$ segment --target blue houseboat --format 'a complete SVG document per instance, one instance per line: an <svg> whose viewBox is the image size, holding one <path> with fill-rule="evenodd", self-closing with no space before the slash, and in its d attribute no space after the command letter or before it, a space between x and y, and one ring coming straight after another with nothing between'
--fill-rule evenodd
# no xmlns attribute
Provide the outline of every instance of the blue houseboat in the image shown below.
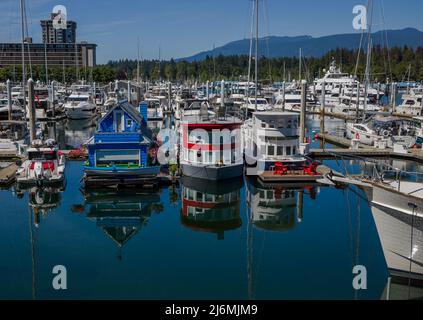
<svg viewBox="0 0 423 320"><path fill-rule="evenodd" d="M154 145L151 131L147 126L147 103L141 103L138 110L127 102L121 102L114 107L99 121L96 133L87 143L88 151L88 160L84 168L85 174L84 180L86 186L98 187L105 186L130 186L135 185L152 186L156 186L157 175L160 173L160 167L154 164L155 160L150 154Z"/></svg>

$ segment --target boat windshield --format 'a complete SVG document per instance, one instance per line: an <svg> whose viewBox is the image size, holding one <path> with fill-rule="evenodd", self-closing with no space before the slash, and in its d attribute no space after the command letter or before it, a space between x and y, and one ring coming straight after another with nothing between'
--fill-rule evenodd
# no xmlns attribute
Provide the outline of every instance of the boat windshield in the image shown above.
<svg viewBox="0 0 423 320"><path fill-rule="evenodd" d="M267 101L268 100L262 99L257 99L257 104L260 105L264 105L268 104ZM250 104L255 104L255 100L250 100L250 102L249 100Z"/></svg>
<svg viewBox="0 0 423 320"><path fill-rule="evenodd" d="M70 102L81 102L88 101L88 97L83 97L84 96L80 97L69 97L68 100Z"/></svg>
<svg viewBox="0 0 423 320"><path fill-rule="evenodd" d="M414 121L413 119L413 124L415 128L420 129L422 129L422 125L423 119L421 120L415 119Z"/></svg>
<svg viewBox="0 0 423 320"><path fill-rule="evenodd" d="M32 151L28 152L28 159L31 160L56 160L57 158L57 153L53 151Z"/></svg>

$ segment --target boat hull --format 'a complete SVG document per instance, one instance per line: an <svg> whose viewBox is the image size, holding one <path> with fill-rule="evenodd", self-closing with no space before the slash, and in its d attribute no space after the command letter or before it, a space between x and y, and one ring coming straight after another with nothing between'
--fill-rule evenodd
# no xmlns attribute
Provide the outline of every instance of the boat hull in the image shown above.
<svg viewBox="0 0 423 320"><path fill-rule="evenodd" d="M107 177L117 178L121 177L128 178L132 177L136 178L142 176L157 176L160 172L160 167L152 167L132 169L114 168L103 168L89 167L85 167L84 169L86 176L90 176Z"/></svg>
<svg viewBox="0 0 423 320"><path fill-rule="evenodd" d="M59 186L63 184L65 180L65 175L61 175L61 176L49 178L47 179L41 179L22 177L18 177L16 180L19 188L26 188L36 186Z"/></svg>
<svg viewBox="0 0 423 320"><path fill-rule="evenodd" d="M191 164L181 164L181 168L184 176L207 180L218 181L236 178L243 175L243 168L244 168L243 164L232 165L228 166L199 166Z"/></svg>
<svg viewBox="0 0 423 320"><path fill-rule="evenodd" d="M65 108L66 116L70 119L74 120L87 119L93 118L96 114L96 109L95 105L82 105L84 106L67 107Z"/></svg>

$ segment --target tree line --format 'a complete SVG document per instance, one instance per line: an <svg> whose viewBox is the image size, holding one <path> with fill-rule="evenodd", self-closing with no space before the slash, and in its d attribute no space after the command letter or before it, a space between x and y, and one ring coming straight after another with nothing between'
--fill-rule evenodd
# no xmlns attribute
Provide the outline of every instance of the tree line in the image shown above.
<svg viewBox="0 0 423 320"><path fill-rule="evenodd" d="M64 69L60 67L48 69L48 80L70 83L83 79L100 83L108 83L116 79L121 80L135 79L139 76L143 80L157 81L161 80L182 82L232 80L248 80L248 70L250 70L250 79L254 78L254 60L250 63L249 57L245 55L235 56L207 56L203 61L167 60L169 61L149 60L140 61L125 59L110 61L104 65L100 65L93 68L80 68L70 67ZM259 73L258 78L263 82L289 81L301 78L311 81L317 77L321 77L334 58L343 72L355 75L360 79L364 78L366 58L366 53L362 51L343 49L335 49L320 57L309 57L303 58L300 66L299 58L294 57L274 58L269 58L262 56L259 60ZM413 48L405 46L388 49L377 46L372 49L371 60L371 81L385 82L390 81L423 81L423 47ZM0 81L4 82L8 79L21 82L21 66L8 66L0 68ZM31 70L33 79L45 82L46 78L44 66L35 66L27 70L28 75Z"/></svg>

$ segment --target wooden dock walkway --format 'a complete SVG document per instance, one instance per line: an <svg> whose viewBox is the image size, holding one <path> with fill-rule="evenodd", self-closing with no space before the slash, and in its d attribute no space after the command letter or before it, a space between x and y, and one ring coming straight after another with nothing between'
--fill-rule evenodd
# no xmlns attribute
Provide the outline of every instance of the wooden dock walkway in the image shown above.
<svg viewBox="0 0 423 320"><path fill-rule="evenodd" d="M312 158L325 159L331 159L345 157L382 158L391 158L416 162L423 163L423 149L412 149L406 154L394 152L392 149L378 149L364 144L360 144L358 149L346 149L350 147L350 140L344 138L326 134L318 134L318 138L336 146L344 147L341 149L314 149L310 151L310 155Z"/></svg>

